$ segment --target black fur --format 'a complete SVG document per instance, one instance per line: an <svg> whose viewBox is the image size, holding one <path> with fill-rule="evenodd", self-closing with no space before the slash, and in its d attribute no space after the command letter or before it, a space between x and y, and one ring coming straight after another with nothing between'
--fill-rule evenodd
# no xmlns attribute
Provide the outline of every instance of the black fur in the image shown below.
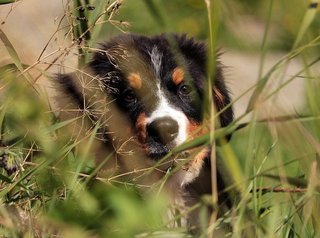
<svg viewBox="0 0 320 238"><path fill-rule="evenodd" d="M94 54L93 59L89 64L93 71L103 79L107 89L117 88L118 92L110 91L118 100L119 106L126 111L129 109L133 122L137 116L137 111L141 110L139 107L135 110L125 107L126 103L122 101L127 89L127 85L125 83L124 76L120 70L115 65L117 64L105 53L109 49L120 44L130 45L138 50L146 64L151 65L149 53L153 46L157 46L163 55L166 62L161 69L161 78L167 85L170 89L171 75L172 70L180 64L183 64L187 67L192 78L192 84L197 90L196 100L191 101L194 105L189 105L179 104L178 106L189 116L199 122L202 120L202 102L204 98L203 94L205 85L207 49L204 43L197 42L192 38L187 38L185 34L181 36L175 35L162 35L153 37L149 37L138 35L122 35L112 39L101 46L101 51ZM222 105L215 97L215 103L218 111L224 109L231 102L229 93L225 85L220 64L217 64L216 75L214 80L214 84L224 97ZM233 112L230 106L220 116L220 121L222 128L231 123L233 119ZM183 56L183 60L179 60L179 55ZM171 99L175 102L178 101L175 97ZM108 78L111 71L114 75Z"/></svg>
<svg viewBox="0 0 320 238"><path fill-rule="evenodd" d="M56 83L61 86L60 88L63 92L74 100L79 107L79 108L83 110L84 109L83 104L84 106L84 99L82 94L79 90L79 89L74 83L70 75L64 74L58 74L56 78Z"/></svg>

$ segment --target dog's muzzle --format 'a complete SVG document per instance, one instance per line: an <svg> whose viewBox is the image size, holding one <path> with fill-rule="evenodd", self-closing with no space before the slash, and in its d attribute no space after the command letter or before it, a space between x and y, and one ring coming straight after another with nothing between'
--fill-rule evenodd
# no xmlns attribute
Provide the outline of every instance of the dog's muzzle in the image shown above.
<svg viewBox="0 0 320 238"><path fill-rule="evenodd" d="M164 145L167 145L174 141L174 140L177 136L179 131L178 123L176 121L169 117L163 117L156 119L149 124L147 126L147 130L148 136L154 140L156 142L160 143Z"/></svg>

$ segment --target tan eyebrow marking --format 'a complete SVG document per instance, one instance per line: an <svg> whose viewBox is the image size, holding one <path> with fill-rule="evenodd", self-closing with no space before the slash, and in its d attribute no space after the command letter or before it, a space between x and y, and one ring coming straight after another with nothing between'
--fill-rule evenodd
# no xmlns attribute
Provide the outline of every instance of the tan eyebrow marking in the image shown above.
<svg viewBox="0 0 320 238"><path fill-rule="evenodd" d="M178 67L176 68L175 68L172 74L172 79L175 85L179 85L184 79L184 73L183 69L182 69Z"/></svg>
<svg viewBox="0 0 320 238"><path fill-rule="evenodd" d="M128 80L129 85L134 89L140 89L142 85L142 80L139 74L137 73L130 73L127 78Z"/></svg>

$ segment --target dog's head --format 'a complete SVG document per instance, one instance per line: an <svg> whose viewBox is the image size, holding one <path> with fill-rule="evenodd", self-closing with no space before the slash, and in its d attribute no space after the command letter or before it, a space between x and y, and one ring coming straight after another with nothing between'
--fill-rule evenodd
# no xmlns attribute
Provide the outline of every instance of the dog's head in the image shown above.
<svg viewBox="0 0 320 238"><path fill-rule="evenodd" d="M206 68L206 49L205 45L183 36L157 36L152 38L143 36L131 35L125 35L112 39L102 46L100 50L94 56L90 64L91 68L101 81L104 88L114 99L119 108L129 116L134 133L137 137L140 144L150 158L155 159L162 158L173 148L204 131L202 127ZM215 104L218 112L231 102L224 82L221 67L217 64L213 90ZM227 126L232 120L232 109L228 108L219 117L221 126Z"/></svg>
<svg viewBox="0 0 320 238"><path fill-rule="evenodd" d="M138 157L147 157L147 163L161 159L175 147L208 131L210 127L204 120L203 115L206 90L207 53L205 45L185 36L165 35L150 37L129 34L113 38L103 45L94 53L92 61L85 69L71 75L59 75L57 81L66 95L70 96L73 102L89 117L90 121L94 123L102 117L105 122L102 134L125 141L134 138L131 151L138 151ZM198 176L204 160L208 155L208 148L202 148L195 150L191 150L170 158L161 168L166 169L171 166L172 161L183 161L183 172L178 175L180 183L188 183ZM219 124L223 127L228 125L233 119L232 108L227 106L230 102L230 98L224 82L221 66L217 62L215 72L214 84L212 91L216 111L219 111ZM129 170L137 168L137 163L126 166ZM111 111L105 107L117 109ZM105 102L104 98L109 98Z"/></svg>

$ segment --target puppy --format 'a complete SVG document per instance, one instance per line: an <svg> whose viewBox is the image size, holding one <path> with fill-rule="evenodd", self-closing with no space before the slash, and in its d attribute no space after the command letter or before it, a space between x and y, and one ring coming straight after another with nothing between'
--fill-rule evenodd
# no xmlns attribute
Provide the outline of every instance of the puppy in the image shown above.
<svg viewBox="0 0 320 238"><path fill-rule="evenodd" d="M206 81L207 63L207 52L205 44L198 42L183 35L163 35L152 37L128 34L119 36L111 39L101 46L94 54L91 62L77 73L66 75L60 74L56 79L60 88L80 111L86 114L87 120L93 126L99 124L98 133L102 145L116 150L119 167L124 166L126 171L135 171L152 166L158 174L155 179L146 178L149 182L166 177L165 188L179 209L183 210L197 203L202 195L211 193L210 148L204 147L189 150L176 155L169 154L174 148L208 131L209 126L204 123L204 101L206 90ZM232 108L227 106L230 102L229 94L225 84L221 66L217 63L212 91L216 112L224 109L219 115L218 121L221 127L225 127L232 122L233 118ZM197 212L192 212L186 216L185 223L191 229L198 226ZM127 156L123 148L135 154L136 160L120 158ZM223 190L224 185L218 170L218 189ZM166 175L169 168L173 171L167 178ZM224 194L218 200L225 200Z"/></svg>

